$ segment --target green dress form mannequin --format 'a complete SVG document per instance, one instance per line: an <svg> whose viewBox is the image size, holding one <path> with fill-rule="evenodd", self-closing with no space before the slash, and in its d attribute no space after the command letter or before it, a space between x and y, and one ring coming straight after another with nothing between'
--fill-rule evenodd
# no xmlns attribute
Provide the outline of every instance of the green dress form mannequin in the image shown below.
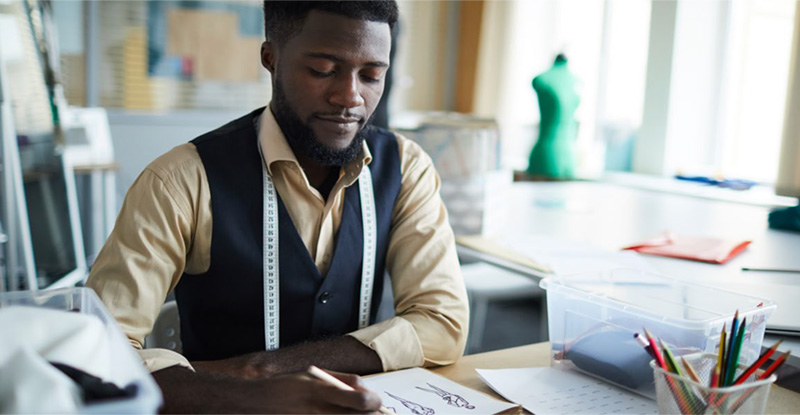
<svg viewBox="0 0 800 415"><path fill-rule="evenodd" d="M567 66L567 59L563 54L559 54L551 68L533 79L532 85L537 95L541 115L539 135L530 155L529 164L526 173L530 176L536 178L544 178L567 179L574 177L574 168L575 164L574 145L577 132L577 124L574 118L574 114L579 104L580 99L576 89L578 80L569 70Z"/></svg>

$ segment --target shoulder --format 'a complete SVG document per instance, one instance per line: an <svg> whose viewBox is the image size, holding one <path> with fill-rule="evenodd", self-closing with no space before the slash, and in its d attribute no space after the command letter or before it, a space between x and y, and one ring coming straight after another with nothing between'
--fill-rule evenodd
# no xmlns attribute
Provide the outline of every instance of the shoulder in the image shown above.
<svg viewBox="0 0 800 415"><path fill-rule="evenodd" d="M433 163L430 157L418 143L398 133L395 132L401 164L401 173L406 176L416 171L420 171L428 169L432 167Z"/></svg>
<svg viewBox="0 0 800 415"><path fill-rule="evenodd" d="M186 208L190 208L198 203L198 198L205 194L204 190L207 188L207 178L203 163L194 144L186 143L176 147L156 159L148 165L142 175L151 175L155 177L172 197L175 201L182 200L186 202Z"/></svg>
<svg viewBox="0 0 800 415"><path fill-rule="evenodd" d="M150 163L145 169L165 181L184 175L188 171L195 172L198 168L202 170L203 166L195 145L191 143L186 143L173 148Z"/></svg>

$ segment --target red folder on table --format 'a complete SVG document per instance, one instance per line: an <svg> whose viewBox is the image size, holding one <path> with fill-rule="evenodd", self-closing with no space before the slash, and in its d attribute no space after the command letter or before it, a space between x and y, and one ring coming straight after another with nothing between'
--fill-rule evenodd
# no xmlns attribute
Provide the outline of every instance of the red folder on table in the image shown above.
<svg viewBox="0 0 800 415"><path fill-rule="evenodd" d="M653 238L622 249L635 251L644 254L656 255L719 264L723 264L743 251L752 242L748 240L743 240L690 236L679 236L668 232Z"/></svg>

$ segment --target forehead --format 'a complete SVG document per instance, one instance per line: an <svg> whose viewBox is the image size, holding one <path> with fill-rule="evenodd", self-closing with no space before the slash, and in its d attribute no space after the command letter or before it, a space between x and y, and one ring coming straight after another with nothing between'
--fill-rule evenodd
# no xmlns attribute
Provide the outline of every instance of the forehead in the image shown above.
<svg viewBox="0 0 800 415"><path fill-rule="evenodd" d="M376 22L352 18L332 13L316 10L312 10L308 15L300 32L287 41L285 49L301 53L314 52L329 53L352 59L389 62L389 54L391 46L391 35L389 25L383 22Z"/></svg>

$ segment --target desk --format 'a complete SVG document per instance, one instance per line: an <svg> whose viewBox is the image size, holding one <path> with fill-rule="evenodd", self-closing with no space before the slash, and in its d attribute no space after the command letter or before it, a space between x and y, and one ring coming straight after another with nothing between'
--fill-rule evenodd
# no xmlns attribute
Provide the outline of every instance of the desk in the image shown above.
<svg viewBox="0 0 800 415"><path fill-rule="evenodd" d="M475 371L476 368L487 369L493 369L523 367L535 367L548 366L550 362L549 343L539 343L530 345L490 352L465 356L453 365L436 368L431 371L472 389L485 393L498 399L503 399L482 382ZM800 406L800 394L773 385L766 410L766 414L776 414L797 413ZM513 413L528 413L526 410Z"/></svg>
<svg viewBox="0 0 800 415"><path fill-rule="evenodd" d="M508 236L539 234L587 242L608 250L616 250L668 230L678 234L741 238L748 238L754 241L744 253L723 266L683 260L651 256L645 258L656 270L665 275L698 283L718 285L732 290L770 299L780 305L769 321L770 325L797 324L800 308L797 300L800 296L800 274L767 272L741 272L741 266L772 264L779 262L779 266L800 269L800 233L772 230L767 227L768 207L652 191L601 182L518 182L498 192L494 197L503 198L504 203L491 205L498 210L487 211L484 236L498 240ZM459 253L468 256L475 253L460 246ZM541 278L543 274L536 272L527 272L530 277ZM490 258L478 255L477 259L498 263ZM519 267L508 266L513 270L526 272Z"/></svg>

